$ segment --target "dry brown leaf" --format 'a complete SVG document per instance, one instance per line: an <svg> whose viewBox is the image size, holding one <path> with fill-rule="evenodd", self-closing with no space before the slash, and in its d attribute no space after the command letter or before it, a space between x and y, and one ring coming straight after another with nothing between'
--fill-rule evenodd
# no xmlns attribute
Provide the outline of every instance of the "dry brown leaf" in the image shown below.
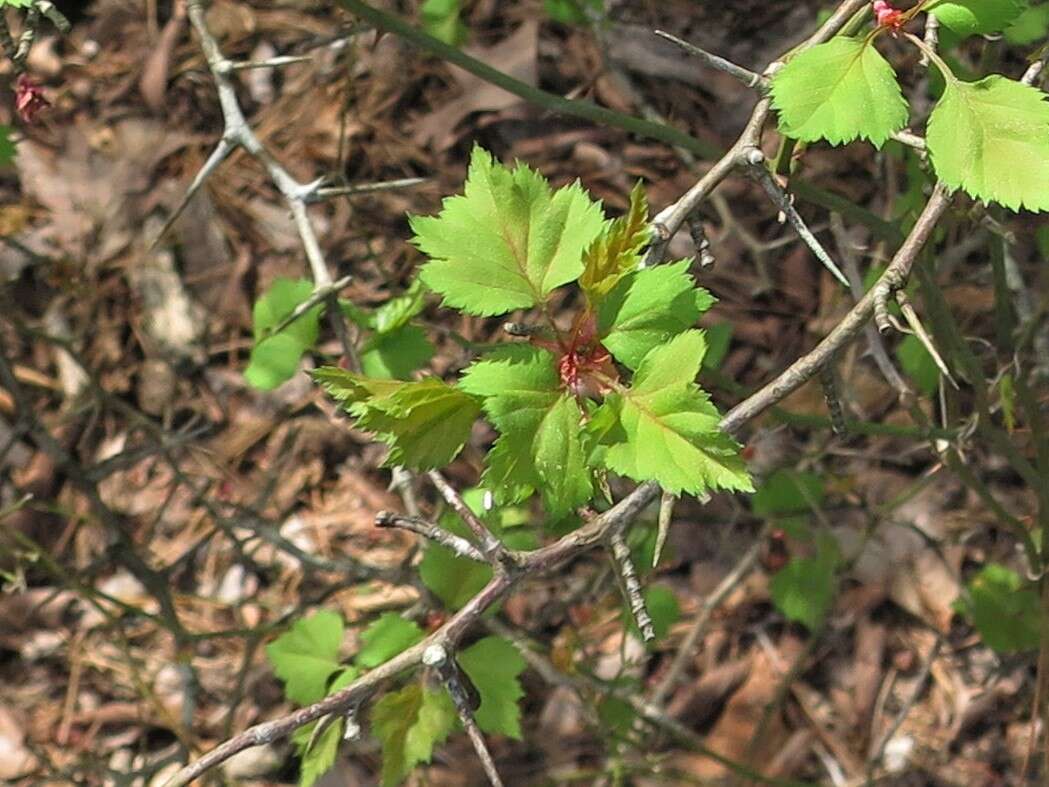
<svg viewBox="0 0 1049 787"><path fill-rule="evenodd" d="M455 129L466 116L474 112L502 110L520 103L521 99L455 66L448 66L459 87L462 95L417 121L413 138L419 145L429 145L442 152L455 142ZM498 70L530 85L537 83L538 23L532 19L521 25L512 36L491 47L465 48L467 53Z"/></svg>

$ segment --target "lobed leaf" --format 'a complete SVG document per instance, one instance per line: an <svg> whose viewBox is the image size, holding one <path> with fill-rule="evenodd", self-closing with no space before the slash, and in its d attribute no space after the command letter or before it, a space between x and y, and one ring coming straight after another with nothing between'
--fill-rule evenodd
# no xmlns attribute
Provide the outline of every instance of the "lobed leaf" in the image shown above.
<svg viewBox="0 0 1049 787"><path fill-rule="evenodd" d="M371 714L372 728L382 747L382 787L396 787L417 763L430 761L434 746L444 741L455 727L457 716L449 696L443 689L434 693L418 682L413 682L402 688L386 694L374 704Z"/></svg>
<svg viewBox="0 0 1049 787"><path fill-rule="evenodd" d="M960 188L975 198L1000 204L1014 210L1049 211L1049 110L1049 106L1042 91L998 75L991 75L974 83L962 82L952 77L947 78L944 94L931 114L926 137L929 151L937 176L951 188Z"/></svg>
<svg viewBox="0 0 1049 787"><path fill-rule="evenodd" d="M411 217L415 244L432 259L423 266L420 276L426 285L442 296L445 304L475 315L490 316L542 304L553 289L577 278L582 271L582 253L605 227L599 204L591 201L578 182L552 193L545 178L522 164L510 171L480 147L474 147L464 194L446 199L438 217Z"/></svg>
<svg viewBox="0 0 1049 787"><path fill-rule="evenodd" d="M892 134L905 126L908 119L908 108L892 67L866 38L839 36L828 42L806 49L788 62L772 79L771 92L773 103L779 114L779 127L783 134L802 141L812 142L823 139L837 146L862 137L879 149Z"/></svg>
<svg viewBox="0 0 1049 787"><path fill-rule="evenodd" d="M318 701L326 695L327 682L331 675L342 668L338 660L338 653L343 637L343 619L337 614L327 610L321 610L310 617L297 620L290 629L266 647L266 654L276 674L285 684L285 695L292 701L304 705Z"/></svg>
<svg viewBox="0 0 1049 787"><path fill-rule="evenodd" d="M602 343L616 359L631 369L636 369L649 351L694 326L700 315L714 304L714 298L706 290L696 287L689 273L690 260L675 262L644 269L624 276L600 304L597 311L597 329Z"/></svg>
<svg viewBox="0 0 1049 787"><path fill-rule="evenodd" d="M362 646L354 658L355 664L367 668L373 668L387 661L418 642L424 637L424 633L419 626L395 613L390 612L382 615L368 626L361 634Z"/></svg>
<svg viewBox="0 0 1049 787"><path fill-rule="evenodd" d="M521 736L519 699L525 695L518 677L525 669L526 663L514 645L501 637L489 636L478 641L460 653L457 660L477 689L480 696L480 704L475 713L475 720L483 732L502 734L520 740Z"/></svg>
<svg viewBox="0 0 1049 787"><path fill-rule="evenodd" d="M605 433L603 440L607 446L602 461L608 469L638 481L656 480L667 492L697 494L709 489L754 491L740 454L740 446L720 429L718 412L706 395L692 382L698 372L706 347L700 331L685 331L663 346L654 348L640 364L632 388L608 397L605 404L616 416L616 426Z"/></svg>
<svg viewBox="0 0 1049 787"><path fill-rule="evenodd" d="M244 373L249 384L261 390L271 390L291 378L298 369L300 359L316 342L319 332L319 321L323 308L322 304L313 307L278 333L270 335L270 331L286 319L297 307L308 299L314 290L309 280L278 278L253 306L253 333L255 342L248 365Z"/></svg>

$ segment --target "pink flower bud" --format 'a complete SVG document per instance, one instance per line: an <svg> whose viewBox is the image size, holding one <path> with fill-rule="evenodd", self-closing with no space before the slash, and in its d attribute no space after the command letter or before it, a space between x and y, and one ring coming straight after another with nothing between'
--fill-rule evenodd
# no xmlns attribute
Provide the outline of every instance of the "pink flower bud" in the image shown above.
<svg viewBox="0 0 1049 787"><path fill-rule="evenodd" d="M902 11L891 6L887 0L874 0L872 7L876 17L878 26L889 28L895 33L903 24Z"/></svg>
<svg viewBox="0 0 1049 787"><path fill-rule="evenodd" d="M39 112L50 106L50 102L45 97L41 86L37 84L23 72L16 81L15 90L15 107L18 114L24 123L29 124L33 123Z"/></svg>

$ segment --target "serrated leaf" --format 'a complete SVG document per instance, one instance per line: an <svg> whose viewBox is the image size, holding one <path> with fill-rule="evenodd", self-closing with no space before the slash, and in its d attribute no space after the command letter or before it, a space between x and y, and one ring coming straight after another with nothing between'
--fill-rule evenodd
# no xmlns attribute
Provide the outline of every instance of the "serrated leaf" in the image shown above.
<svg viewBox="0 0 1049 787"><path fill-rule="evenodd" d="M360 356L362 372L371 377L407 380L413 372L425 366L433 356L434 348L424 331L417 326L407 325L389 332L375 335L362 347Z"/></svg>
<svg viewBox="0 0 1049 787"><path fill-rule="evenodd" d="M314 732L320 720L311 723L296 730L292 736L300 762L299 787L310 787L334 765L345 727L345 719L341 716L329 724L316 736ZM332 681L328 694L334 693L349 685L355 679L357 672L351 668L347 668Z"/></svg>
<svg viewBox="0 0 1049 787"><path fill-rule="evenodd" d="M387 661L418 642L424 637L424 633L419 626L395 613L384 613L361 633L362 646L354 658L356 664L365 668L373 668Z"/></svg>
<svg viewBox="0 0 1049 787"><path fill-rule="evenodd" d="M371 378L336 367L321 367L312 371L310 375L332 398L350 412L358 412L365 403L374 398L382 399L388 397L409 383L403 381Z"/></svg>
<svg viewBox="0 0 1049 787"><path fill-rule="evenodd" d="M353 406L352 411L357 417L357 423L362 429L373 432L391 447L385 464L402 466L420 470L439 468L449 464L462 449L480 412L476 399L435 377L416 382L402 383L389 394L370 398Z"/></svg>
<svg viewBox="0 0 1049 787"><path fill-rule="evenodd" d="M999 652L1015 652L1038 649L1040 641L1040 604L1037 592L1015 572L1001 565L992 563L985 566L969 583L967 595L958 599L954 607L970 619L986 645Z"/></svg>
<svg viewBox="0 0 1049 787"><path fill-rule="evenodd" d="M374 704L371 714L372 728L382 747L382 787L396 787L417 763L430 761L434 747L445 740L454 728L458 716L446 691L431 692L418 682L413 682L399 690L386 694Z"/></svg>
<svg viewBox="0 0 1049 787"><path fill-rule="evenodd" d="M779 127L783 134L802 141L814 142L823 138L836 146L862 137L878 148L895 132L903 128L908 121L908 108L892 67L867 39L839 36L828 42L806 49L788 62L772 79L771 92L773 103L779 114Z"/></svg>
<svg viewBox="0 0 1049 787"><path fill-rule="evenodd" d="M321 610L310 617L296 621L291 628L266 647L266 653L275 673L285 684L285 695L294 702L305 705L318 701L326 695L327 682L331 675L342 668L338 661L338 652L343 636L343 620L337 613Z"/></svg>
<svg viewBox="0 0 1049 787"><path fill-rule="evenodd" d="M460 653L457 659L459 664L469 677L478 691L481 702L475 713L475 719L482 732L502 734L520 740L521 736L520 721L521 713L518 701L525 694L517 677L525 670L526 663L515 647L505 639L490 635L478 641Z"/></svg>
<svg viewBox="0 0 1049 787"><path fill-rule="evenodd" d="M1049 115L1049 106L1043 93L1034 88L998 75L993 75L969 84L948 76L944 95L931 113L926 136L928 148L937 176L949 187L962 189L975 198L1000 204L1015 210L1022 208L1035 211L1049 210Z"/></svg>
<svg viewBox="0 0 1049 787"><path fill-rule="evenodd" d="M579 279L579 283L592 307L596 306L624 275L636 269L642 258L641 252L650 240L651 232L648 222L648 205L642 185L639 181L631 192L629 208L627 214L613 221L608 230L591 243L584 256L584 269Z"/></svg>
<svg viewBox="0 0 1049 787"><path fill-rule="evenodd" d="M1003 31L1020 16L1027 6L1026 0L934 0L926 6L924 10L936 17L939 22L960 36L995 33Z"/></svg>
<svg viewBox="0 0 1049 787"><path fill-rule="evenodd" d="M632 369L636 369L648 352L695 325L701 313L713 304L714 299L707 291L696 287L689 273L690 261L682 260L677 262L644 269L624 276L601 303L597 311L597 328L601 342L617 360Z"/></svg>
<svg viewBox="0 0 1049 787"><path fill-rule="evenodd" d="M754 491L740 454L740 446L720 429L718 413L706 394L692 383L698 371L706 348L700 331L688 331L678 335L667 344L653 349L640 364L632 388L608 397L605 404L615 412L619 423L603 436L607 446L603 462L608 469L638 481L656 480L667 492L697 494L709 489Z"/></svg>
<svg viewBox="0 0 1049 787"><path fill-rule="evenodd" d="M408 325L411 319L418 315L425 307L425 297L426 291L420 280L415 279L404 293L385 302L375 310L372 329L381 334L396 331Z"/></svg>
<svg viewBox="0 0 1049 787"><path fill-rule="evenodd" d="M552 516L558 517L587 501L592 493L592 484L583 443L582 413L573 396L562 389L553 354L546 350L526 345L515 345L483 358L467 369L460 383L464 391L483 398L483 410L502 435L489 455L489 470L483 482L497 493L507 484L513 490L499 499L519 499L519 491L535 488L542 490L545 507Z"/></svg>
<svg viewBox="0 0 1049 787"><path fill-rule="evenodd" d="M475 315L489 316L542 304L553 289L577 278L582 270L582 252L605 227L599 204L591 201L578 182L552 193L545 179L523 164L509 170L478 146L474 148L464 195L447 198L438 217L411 217L415 244L432 259L422 267L420 275L426 285L442 296L445 304Z"/></svg>
<svg viewBox="0 0 1049 787"><path fill-rule="evenodd" d="M255 342L245 376L250 385L262 390L271 390L291 378L297 370L301 358L316 342L319 331L319 320L324 306L316 305L277 334L269 335L270 331L277 326L311 295L313 287L309 281L280 278L274 281L270 287L256 302L253 309L253 333Z"/></svg>
<svg viewBox="0 0 1049 787"><path fill-rule="evenodd" d="M9 126L0 123L0 167L6 166L12 162L16 154L16 148L12 139L13 129Z"/></svg>

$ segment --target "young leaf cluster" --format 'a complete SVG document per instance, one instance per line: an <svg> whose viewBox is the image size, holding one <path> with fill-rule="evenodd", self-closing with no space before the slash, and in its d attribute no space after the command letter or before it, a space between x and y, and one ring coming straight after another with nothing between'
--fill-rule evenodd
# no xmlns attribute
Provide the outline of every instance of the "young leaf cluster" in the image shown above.
<svg viewBox="0 0 1049 787"><path fill-rule="evenodd" d="M692 281L687 260L645 269L640 262L650 238L646 203L640 187L634 189L627 214L610 222L577 182L553 191L543 177L526 166L505 167L480 147L474 149L463 194L446 199L439 215L411 218L415 244L430 257L419 272L422 282L441 297L445 305L480 318L533 308L537 323L531 340L506 343L473 362L454 385L434 378L397 384L332 368L319 369L313 376L356 417L358 426L371 431L391 447L388 463L426 470L447 464L460 452L481 412L498 434L487 457L483 483L500 503L515 504L538 492L552 518L562 517L593 500L609 471L640 481L656 481L670 492L698 494L710 489L751 490L737 444L720 430L717 410L695 382L706 351L704 335L694 325L715 299ZM555 318L551 300L556 290L575 282L580 290L577 312L562 320Z"/></svg>
<svg viewBox="0 0 1049 787"><path fill-rule="evenodd" d="M298 621L265 649L276 675L284 682L287 699L306 706L348 686L358 675L385 662L423 639L425 633L416 624L393 613L382 614L360 634L361 646L349 665L338 659L344 633L343 619L334 612L323 610ZM397 785L416 764L429 761L434 748L458 727L458 717L448 692L417 680L384 695L371 707L371 731L379 739L383 752L382 784L386 787ZM494 635L480 640L458 654L459 665L477 690L481 702L474 717L482 731L521 738L519 699L525 695L518 678L526 663L511 643ZM310 787L333 766L346 726L344 716L325 725L317 721L296 731L293 737L300 760L300 787Z"/></svg>
<svg viewBox="0 0 1049 787"><path fill-rule="evenodd" d="M1015 210L1049 211L1049 104L1041 90L997 74L972 82L962 81L939 56L911 35L906 40L923 49L944 77L945 88L928 121L926 141L933 168L940 181L985 202L994 202ZM908 123L908 107L893 68L874 46L886 29L880 27L863 37L841 36L807 49L790 60L771 80L771 95L782 133L805 143L824 140L837 145L864 138L879 148ZM1002 33L1016 23L1027 9L1025 0L932 0L918 6L958 37Z"/></svg>

